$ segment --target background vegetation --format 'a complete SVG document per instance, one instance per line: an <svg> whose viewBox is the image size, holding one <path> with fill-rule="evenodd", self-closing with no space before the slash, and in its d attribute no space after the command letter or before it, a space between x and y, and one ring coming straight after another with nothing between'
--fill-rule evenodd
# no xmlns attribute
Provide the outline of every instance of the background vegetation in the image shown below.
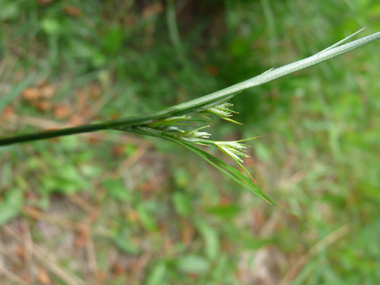
<svg viewBox="0 0 380 285"><path fill-rule="evenodd" d="M110 132L68 137L0 149L0 284L372 284L377 284L380 277L380 225L379 214L380 194L379 99L379 43L372 44L318 66L249 90L233 99L241 126L221 122L211 130L215 139L238 139L260 135L260 139L252 141L251 159L246 159L245 164L263 190L281 205L272 206L246 191L185 149L162 141ZM363 27L367 27L366 35L380 30L380 7L376 0L305 1L299 0L152 1L2 0L0 4L0 135L4 137L14 133L45 129L147 113L209 93L251 77L267 70L313 54Z"/></svg>

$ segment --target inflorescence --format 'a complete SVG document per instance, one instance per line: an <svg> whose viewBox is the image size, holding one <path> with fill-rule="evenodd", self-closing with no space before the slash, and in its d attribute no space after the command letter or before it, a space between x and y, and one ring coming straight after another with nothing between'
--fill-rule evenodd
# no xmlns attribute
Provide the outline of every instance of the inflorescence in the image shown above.
<svg viewBox="0 0 380 285"><path fill-rule="evenodd" d="M253 138L235 141L215 141L209 139L211 134L202 130L211 126L209 125L203 126L198 128L186 131L179 128L182 126L190 126L199 125L195 122L207 122L212 123L212 122L209 116L215 115L223 119L238 124L242 124L231 119L234 113L238 113L228 108L234 105L226 101L218 102L211 106L203 107L196 111L197 114L201 116L204 120L193 120L191 116L188 115L171 117L159 120L148 124L144 126L144 129L149 128L150 131L157 132L174 137L177 139L200 145L208 146L213 145L235 161L238 165L242 167L247 174L254 180L248 172L242 165L244 157L249 157L245 152L249 146L240 142L255 139Z"/></svg>

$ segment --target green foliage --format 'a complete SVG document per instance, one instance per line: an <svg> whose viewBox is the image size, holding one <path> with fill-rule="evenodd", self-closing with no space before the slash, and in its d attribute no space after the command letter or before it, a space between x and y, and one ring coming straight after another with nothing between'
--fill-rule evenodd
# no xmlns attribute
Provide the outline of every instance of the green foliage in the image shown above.
<svg viewBox="0 0 380 285"><path fill-rule="evenodd" d="M35 77L33 76L29 76L31 77L28 77L10 90L4 97L0 98L0 112L17 96L19 96L21 92L35 80Z"/></svg>
<svg viewBox="0 0 380 285"><path fill-rule="evenodd" d="M5 21L10 20L14 20L18 18L20 12L19 7L14 1L4 1L3 5L2 3L2 8L0 14L0 20Z"/></svg>
<svg viewBox="0 0 380 285"><path fill-rule="evenodd" d="M82 137L54 140L0 149L0 218L22 234L25 224L29 225L33 242L50 251L66 272L86 280L95 274L88 270L88 248L69 247L77 231L61 226L66 221L89 221L100 277L104 272L110 284L140 283L155 284L228 284L255 283L246 273L255 271L257 253L274 250L272 265L281 259L281 266L272 273L281 279L299 259L346 223L351 231L310 257L291 284L378 284L378 243L380 171L378 165L379 112L378 47L376 43L311 69L245 91L231 100L241 126L222 121L206 130L217 141L235 141L255 135L261 136L253 142L244 166L254 176L263 192L279 203L271 206L247 192L239 191L243 187L209 167L189 152L166 141L154 140L155 147L144 148L141 141L126 141L119 152L113 150L121 132L105 134L106 141L94 142ZM26 86L36 86L46 79L60 90L50 103L66 104L76 113L77 89L83 90L92 82L102 87L100 98L91 98L88 107L102 106L101 111L89 118L96 121L155 112L245 80L266 70L312 55L364 26L366 35L380 30L378 22L379 10L377 1L225 1L216 5L211 1L187 1L191 6L177 7L177 0L172 8L177 17L168 16L166 10L142 17L144 5L131 1L58 1L43 7L36 1L5 1L0 1L0 53L3 60L0 75L0 110L11 106L16 114L50 120L54 117L53 111L39 112L19 96ZM11 121L1 116L1 138L16 132L31 132L36 125L24 127L24 120ZM48 217L59 217L60 223L56 224L19 214L24 205L40 210ZM73 203L66 194L79 196L97 210L96 214ZM26 274L16 270L21 267L13 252L4 268L22 276ZM208 147L206 152L232 167L217 148ZM80 9L82 16L74 17L63 12L68 3ZM64 282L49 270L53 285ZM175 48L169 30L179 32ZM7 249L7 235L2 231L3 249ZM89 283L102 283L92 278Z"/></svg>
<svg viewBox="0 0 380 285"><path fill-rule="evenodd" d="M131 202L132 198L132 196L130 192L125 187L121 181L110 179L106 179L102 181L102 186L104 187L111 197L117 200L125 202Z"/></svg>
<svg viewBox="0 0 380 285"><path fill-rule="evenodd" d="M134 245L132 243L130 237L130 231L125 228L118 233L113 238L114 243L124 252L130 254L136 254L139 252L138 248Z"/></svg>
<svg viewBox="0 0 380 285"><path fill-rule="evenodd" d="M4 195L3 199L4 200L0 202L0 225L2 225L8 222L14 218L17 217L21 209L24 202L24 199L23 192L17 189L13 189Z"/></svg>
<svg viewBox="0 0 380 285"><path fill-rule="evenodd" d="M185 273L202 273L206 271L209 267L210 266L208 261L204 258L200 256L191 255L187 255L180 258L177 262L177 269L182 272Z"/></svg>
<svg viewBox="0 0 380 285"><path fill-rule="evenodd" d="M166 272L167 270L165 265L161 263L160 263L153 267L152 271L149 275L147 279L147 285L157 285L162 284L165 282L166 278L165 279Z"/></svg>
<svg viewBox="0 0 380 285"><path fill-rule="evenodd" d="M347 44L339 46L344 42L362 30L360 30L331 46L312 56L276 69L272 68L260 75L208 95L173 106L163 111L144 116L132 117L90 125L83 125L78 127L52 131L47 131L41 134L34 134L7 138L0 141L0 146L43 139L52 138L63 135L68 135L101 130L113 129L117 128L122 131L139 133L168 140L186 147L198 155L241 185L271 204L270 199L251 181L229 166L218 159L200 149L193 146L189 142L202 145L214 145L237 163L248 175L254 181L243 165L243 160L239 157L249 157L244 152L248 146L240 143L251 139L227 142L220 142L207 140L211 134L199 131L209 126L204 126L187 131L181 130L177 126L187 125L193 121L187 114L196 112L210 122L209 114L216 115L223 119L233 123L240 124L230 118L235 112L228 108L234 105L227 101L234 97L239 92L248 88L260 85L340 55L380 39L380 32L371 35ZM75 191L75 184L82 188L85 183L75 176L75 170L67 166L64 176L46 180L43 186L47 189L59 188L59 184L66 185L69 192ZM42 24L48 34L59 34L58 25L52 21L46 21Z"/></svg>

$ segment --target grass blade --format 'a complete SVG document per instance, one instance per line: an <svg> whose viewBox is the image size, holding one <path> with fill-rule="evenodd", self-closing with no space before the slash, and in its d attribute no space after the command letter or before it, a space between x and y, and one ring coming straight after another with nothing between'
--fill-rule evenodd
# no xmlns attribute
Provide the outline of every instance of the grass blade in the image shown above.
<svg viewBox="0 0 380 285"><path fill-rule="evenodd" d="M18 84L18 85L11 89L4 97L0 98L0 112L17 96L34 81L36 77L34 76L29 76Z"/></svg>
<svg viewBox="0 0 380 285"><path fill-rule="evenodd" d="M236 169L234 167L230 166L217 158L197 147L196 147L191 144L186 142L176 141L177 144L181 144L195 153L201 157L215 167L224 173L236 182L254 194L263 199L267 202L271 204L273 203L272 199L267 196L254 182L245 176L240 172Z"/></svg>
<svg viewBox="0 0 380 285"><path fill-rule="evenodd" d="M151 131L145 128L134 129L134 133L156 137L170 141L183 146L187 148L199 156L229 177L242 186L257 196L263 199L267 202L271 204L273 203L273 200L266 195L253 181L234 168L208 153L190 143L162 133Z"/></svg>
<svg viewBox="0 0 380 285"><path fill-rule="evenodd" d="M165 111L169 112L174 115L182 114L185 109L192 109L203 106L210 103L227 98L233 94L243 90L269 82L281 77L317 64L343 54L380 39L380 32L378 32L370 35L340 46L337 46L333 48L329 47L328 49L309 57L286 65L276 69L272 69L257 76L208 95L171 107ZM343 42L341 41L337 43Z"/></svg>

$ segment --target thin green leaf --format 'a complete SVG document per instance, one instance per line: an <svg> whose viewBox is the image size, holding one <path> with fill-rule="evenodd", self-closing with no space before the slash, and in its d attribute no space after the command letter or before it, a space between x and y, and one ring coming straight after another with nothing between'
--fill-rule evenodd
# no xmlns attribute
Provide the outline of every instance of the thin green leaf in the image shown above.
<svg viewBox="0 0 380 285"><path fill-rule="evenodd" d="M224 117L224 118L221 119L234 123L239 125L243 125L243 124L232 119Z"/></svg>
<svg viewBox="0 0 380 285"><path fill-rule="evenodd" d="M237 163L244 171L256 184L256 182L255 180L248 171L242 164L241 162L234 157L228 154L223 148L219 147L217 148L219 149L229 157L235 161L235 163Z"/></svg>
<svg viewBox="0 0 380 285"><path fill-rule="evenodd" d="M212 165L227 175L232 179L253 193L266 201L271 204L273 203L272 199L262 192L262 191L253 181L249 179L236 169L232 167L215 157L199 148L192 145L186 142L176 142L186 147L194 152L200 156Z"/></svg>
<svg viewBox="0 0 380 285"><path fill-rule="evenodd" d="M5 95L0 98L0 112L4 109L6 105L10 103L16 96L20 95L22 91L30 85L35 80L36 76L29 76L18 84L18 85L14 87Z"/></svg>
<svg viewBox="0 0 380 285"><path fill-rule="evenodd" d="M203 158L213 166L221 171L248 190L258 196L270 203L272 203L271 198L264 194L260 188L254 183L240 172L217 158L199 148L194 146L190 143L186 142L171 140L176 143L184 146ZM242 183L245 182L246 184Z"/></svg>
<svg viewBox="0 0 380 285"><path fill-rule="evenodd" d="M5 195L4 199L0 204L0 226L8 222L14 218L20 213L24 200L23 192L17 189L13 189Z"/></svg>
<svg viewBox="0 0 380 285"><path fill-rule="evenodd" d="M317 64L348 52L380 39L380 31L370 35L340 46L335 46L343 41L341 41L325 50L307 58L288 64L279 68L269 70L255 77L202 97L170 107L165 110L151 114L108 121L96 124L90 124L72 128L68 128L35 134L29 134L0 139L0 146L51 138L62 136L109 129L114 129L125 128L124 131L129 131L133 132L133 127L140 126L152 123L157 120L159 120L174 116L186 115L194 111L199 112L215 105L231 98L243 90L269 82L276 79L295 72Z"/></svg>
<svg viewBox="0 0 380 285"><path fill-rule="evenodd" d="M380 39L380 32L378 32L343 45L332 48L330 46L328 49L309 57L286 65L279 68L272 69L257 76L226 88L202 97L186 102L177 105L169 108L165 111L173 115L187 114L186 109L193 110L211 103L233 97L231 95L246 89L263 84L284 76L306 68L317 64L343 54L370 43Z"/></svg>
<svg viewBox="0 0 380 285"><path fill-rule="evenodd" d="M273 200L263 193L261 189L251 180L236 169L232 167L215 157L188 142L179 140L167 134L149 129L145 128L139 128L132 131L144 135L156 137L170 141L183 146L194 152L216 168L218 169L236 182L254 194L258 196L266 201L271 204L273 203Z"/></svg>

